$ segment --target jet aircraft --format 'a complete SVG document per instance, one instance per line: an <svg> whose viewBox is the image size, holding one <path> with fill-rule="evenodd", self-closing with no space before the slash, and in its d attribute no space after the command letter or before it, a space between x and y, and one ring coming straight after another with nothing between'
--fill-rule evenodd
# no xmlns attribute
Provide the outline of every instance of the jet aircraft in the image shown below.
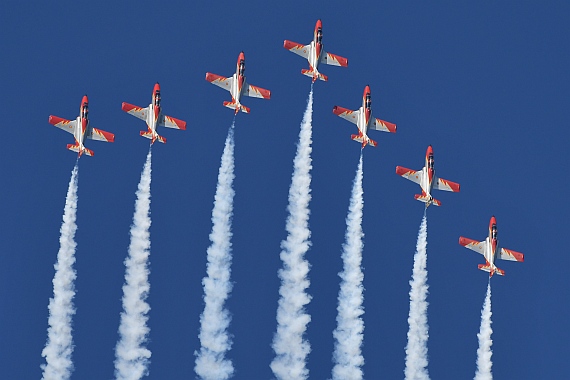
<svg viewBox="0 0 570 380"><path fill-rule="evenodd" d="M322 42L322 24L321 20L317 20L315 27L313 40L310 44L306 45L301 44L287 40L284 41L284 48L307 59L310 67L310 69L302 69L301 73L312 78L312 82L315 82L317 78L324 81L328 81L328 77L318 71L318 64L322 63L330 65L348 67L348 60L340 56L325 52Z"/></svg>
<svg viewBox="0 0 570 380"><path fill-rule="evenodd" d="M242 112L249 113L250 109L240 103L241 96L258 97L256 98L270 99L271 92L268 90L248 84L244 75L245 69L245 57L243 51L238 56L236 68L236 73L229 78L207 72L205 79L209 82L229 91L232 97L232 101L223 101L224 106L235 110L234 114L237 114L241 110Z"/></svg>
<svg viewBox="0 0 570 380"><path fill-rule="evenodd" d="M333 113L357 125L360 133L351 135L352 140L356 141L362 144L362 149L368 144L376 147L378 143L367 136L367 132L369 129L395 133L396 131L396 125L373 117L371 111L371 94L370 87L367 85L364 90L362 101L362 105L358 110L354 111L338 106L333 106Z"/></svg>
<svg viewBox="0 0 570 380"><path fill-rule="evenodd" d="M415 199L425 203L427 208L432 204L438 206L442 205L440 201L433 198L430 192L434 189L456 192L460 192L460 185L456 183L440 178L435 175L434 160L433 149L431 145L427 148L425 160L425 166L420 170L416 171L403 167L397 165L395 173L420 185L422 189L422 194L416 194Z"/></svg>
<svg viewBox="0 0 570 380"><path fill-rule="evenodd" d="M86 94L82 99L80 107L80 114L76 119L72 121L51 115L49 117L49 123L68 132L73 134L75 139L75 144L68 144L67 149L78 153L78 158L84 153L89 156L93 156L94 152L83 145L85 138L107 142L114 142L114 135L115 134L91 127L88 117L88 98Z"/></svg>
<svg viewBox="0 0 570 380"><path fill-rule="evenodd" d="M148 107L144 108L124 102L122 104L122 110L146 122L148 129L147 131L140 131L140 135L151 140L151 145L157 140L162 143L166 143L166 138L160 136L156 131L156 127L161 126L182 130L186 130L186 122L163 114L162 112L161 103L160 86L157 81L153 89L152 98L152 102Z"/></svg>
<svg viewBox="0 0 570 380"><path fill-rule="evenodd" d="M487 263L478 265L478 269L491 273L489 275L491 278L495 272L503 277L505 271L496 267L495 262L496 258L512 261L524 262L524 254L504 248L500 248L497 236L497 225L496 218L492 215L489 225L489 234L487 238L481 242L463 237L459 237L459 244L465 247L475 251L483 255Z"/></svg>

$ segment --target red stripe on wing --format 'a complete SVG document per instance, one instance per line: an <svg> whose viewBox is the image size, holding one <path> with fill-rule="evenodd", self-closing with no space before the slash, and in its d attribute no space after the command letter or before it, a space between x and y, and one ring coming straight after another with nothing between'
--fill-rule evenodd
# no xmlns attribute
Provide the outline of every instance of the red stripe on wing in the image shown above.
<svg viewBox="0 0 570 380"><path fill-rule="evenodd" d="M304 48L305 45L304 45L294 42L287 40L285 40L284 43L283 47L288 50L296 49L300 49Z"/></svg>

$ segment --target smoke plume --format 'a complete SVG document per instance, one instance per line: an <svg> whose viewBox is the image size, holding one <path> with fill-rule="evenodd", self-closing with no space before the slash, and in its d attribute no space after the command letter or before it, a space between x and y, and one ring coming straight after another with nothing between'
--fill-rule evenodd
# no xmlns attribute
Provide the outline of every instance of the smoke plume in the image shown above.
<svg viewBox="0 0 570 380"><path fill-rule="evenodd" d="M73 350L72 333L72 317L75 313L75 308L73 304L73 298L75 294L74 282L76 278L76 273L74 269L76 244L74 239L77 228L76 222L78 175L78 163L76 163L71 175L66 198L62 225L60 231L60 247L54 267L56 272L53 281L54 294L49 303L48 336L46 345L42 351L42 355L46 360L46 364L40 365L43 371L42 380L61 380L69 379L73 368L71 357Z"/></svg>
<svg viewBox="0 0 570 380"><path fill-rule="evenodd" d="M150 252L150 234L149 229L151 224L150 209L151 161L152 149L149 149L136 194L135 209L130 233L131 239L127 257L125 261L126 270L122 301L123 309L120 320L119 333L120 337L115 350L116 357L115 364L115 375L118 380L134 380L139 379L148 374L148 368L151 352L145 346L150 329L147 325L148 315L150 307L146 301L150 288L149 279L148 259Z"/></svg>
<svg viewBox="0 0 570 380"><path fill-rule="evenodd" d="M333 333L335 340L335 348L333 357L335 363L332 373L333 380L351 380L362 379L363 373L361 368L364 363L364 359L361 353L361 349L363 338L364 323L361 316L364 312L363 307L363 274L361 268L363 244L362 218L363 214L363 189L362 185L363 173L363 160L361 154L357 172L354 181L347 219L346 241L343 247L342 259L344 264L343 271L338 275L342 278L338 300L337 327Z"/></svg>
<svg viewBox="0 0 570 380"><path fill-rule="evenodd" d="M477 380L492 380L492 360L491 362L492 352L491 348L492 344L491 334L492 336L491 319L492 314L491 309L491 294L490 279L489 281L486 296L481 314L481 321L480 330L478 334L479 346L477 353L477 370L474 379Z"/></svg>
<svg viewBox="0 0 570 380"><path fill-rule="evenodd" d="M313 88L311 86L306 109L302 120L289 195L288 216L286 224L287 239L282 241L280 257L283 262L283 268L279 270L279 276L282 282L279 290L280 296L277 312L277 330L274 336L272 347L276 355L270 366L275 376L280 380L288 380L305 379L309 376L306 366L306 359L310 349L310 344L303 336L311 317L305 312L305 306L310 302L311 298L305 291L309 286L309 280L307 276L309 271L309 263L304 257L310 246L310 231L308 226L311 176L311 160Z"/></svg>
<svg viewBox="0 0 570 380"><path fill-rule="evenodd" d="M418 236L412 276L410 283L411 288L410 293L410 306L408 322L409 323L408 340L406 348L405 371L405 380L426 380L430 378L427 369L428 362L427 347L428 334L427 313L428 304L426 300L428 292L426 262L427 264L427 215L424 213Z"/></svg>
<svg viewBox="0 0 570 380"><path fill-rule="evenodd" d="M207 251L207 276L203 279L205 307L200 319L201 325L199 336L201 344L200 352L195 352L196 358L195 371L201 379L210 380L224 380L229 378L233 375L234 369L231 361L225 358L225 353L231 348L232 342L227 330L231 320L230 314L224 305L232 289L230 279L232 255L231 250L231 221L233 213L233 205L234 191L232 187L234 176L234 126L233 122L227 136L219 170L218 181L212 215L213 228L210 236L211 244Z"/></svg>

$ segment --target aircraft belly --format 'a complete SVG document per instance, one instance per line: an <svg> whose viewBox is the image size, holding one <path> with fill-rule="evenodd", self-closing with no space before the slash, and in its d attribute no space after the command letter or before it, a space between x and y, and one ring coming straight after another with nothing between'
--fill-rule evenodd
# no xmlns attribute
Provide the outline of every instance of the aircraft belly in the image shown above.
<svg viewBox="0 0 570 380"><path fill-rule="evenodd" d="M315 70L317 70L318 64L318 60L316 56L316 50L314 46L314 42L312 42L310 46L309 57L309 65Z"/></svg>

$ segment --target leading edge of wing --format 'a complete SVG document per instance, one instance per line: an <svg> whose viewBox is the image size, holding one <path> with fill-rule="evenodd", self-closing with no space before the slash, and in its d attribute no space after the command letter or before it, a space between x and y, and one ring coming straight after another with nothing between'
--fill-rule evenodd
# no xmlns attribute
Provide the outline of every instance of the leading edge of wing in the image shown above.
<svg viewBox="0 0 570 380"><path fill-rule="evenodd" d="M460 184L440 178L437 178L437 181L434 181L433 185L433 189L440 190L455 192L460 192Z"/></svg>
<svg viewBox="0 0 570 380"><path fill-rule="evenodd" d="M108 142L114 142L115 136L114 134L106 131L100 130L96 128L91 127L89 133L86 137L94 140Z"/></svg>
<svg viewBox="0 0 570 380"><path fill-rule="evenodd" d="M231 86L233 81L233 77L231 78L224 77L219 75L207 72L206 75L205 79L209 82L222 88L228 91L231 91Z"/></svg>
<svg viewBox="0 0 570 380"><path fill-rule="evenodd" d="M338 106L334 106L333 109L333 113L338 116L354 124L357 124L358 118L358 112L356 111L351 110Z"/></svg>
<svg viewBox="0 0 570 380"><path fill-rule="evenodd" d="M307 59L308 57L311 46L309 45L305 45L294 42L293 41L285 40L284 43L283 47L288 50Z"/></svg>
<svg viewBox="0 0 570 380"><path fill-rule="evenodd" d="M459 244L467 248L477 252L483 255L484 255L485 244L485 241L478 241L471 239L463 237L459 237Z"/></svg>
<svg viewBox="0 0 570 380"><path fill-rule="evenodd" d="M326 53L321 56L320 62L325 64L339 66L343 67L347 67L348 65L348 59L345 58L331 53Z"/></svg>
<svg viewBox="0 0 570 380"><path fill-rule="evenodd" d="M244 95L249 97L253 97L266 99L270 99L271 95L271 91L266 89L265 89L255 86L247 84L245 88Z"/></svg>
<svg viewBox="0 0 570 380"><path fill-rule="evenodd" d="M77 122L76 120L71 121L66 119L51 115L50 115L48 120L50 124L51 124L65 131L73 134L76 126Z"/></svg>
<svg viewBox="0 0 570 380"><path fill-rule="evenodd" d="M402 176L402 177L407 179L418 184L420 184L421 178L420 179L420 174L422 170L418 170L418 171L406 168L401 166L397 166L396 169L396 174Z"/></svg>
<svg viewBox="0 0 570 380"><path fill-rule="evenodd" d="M501 250L499 256L500 259L505 260L513 261L524 262L524 254L509 249L501 248Z"/></svg>
<svg viewBox="0 0 570 380"><path fill-rule="evenodd" d="M392 123L376 118L374 118L371 126L370 129L387 132L394 133L396 133L397 128L396 124Z"/></svg>

